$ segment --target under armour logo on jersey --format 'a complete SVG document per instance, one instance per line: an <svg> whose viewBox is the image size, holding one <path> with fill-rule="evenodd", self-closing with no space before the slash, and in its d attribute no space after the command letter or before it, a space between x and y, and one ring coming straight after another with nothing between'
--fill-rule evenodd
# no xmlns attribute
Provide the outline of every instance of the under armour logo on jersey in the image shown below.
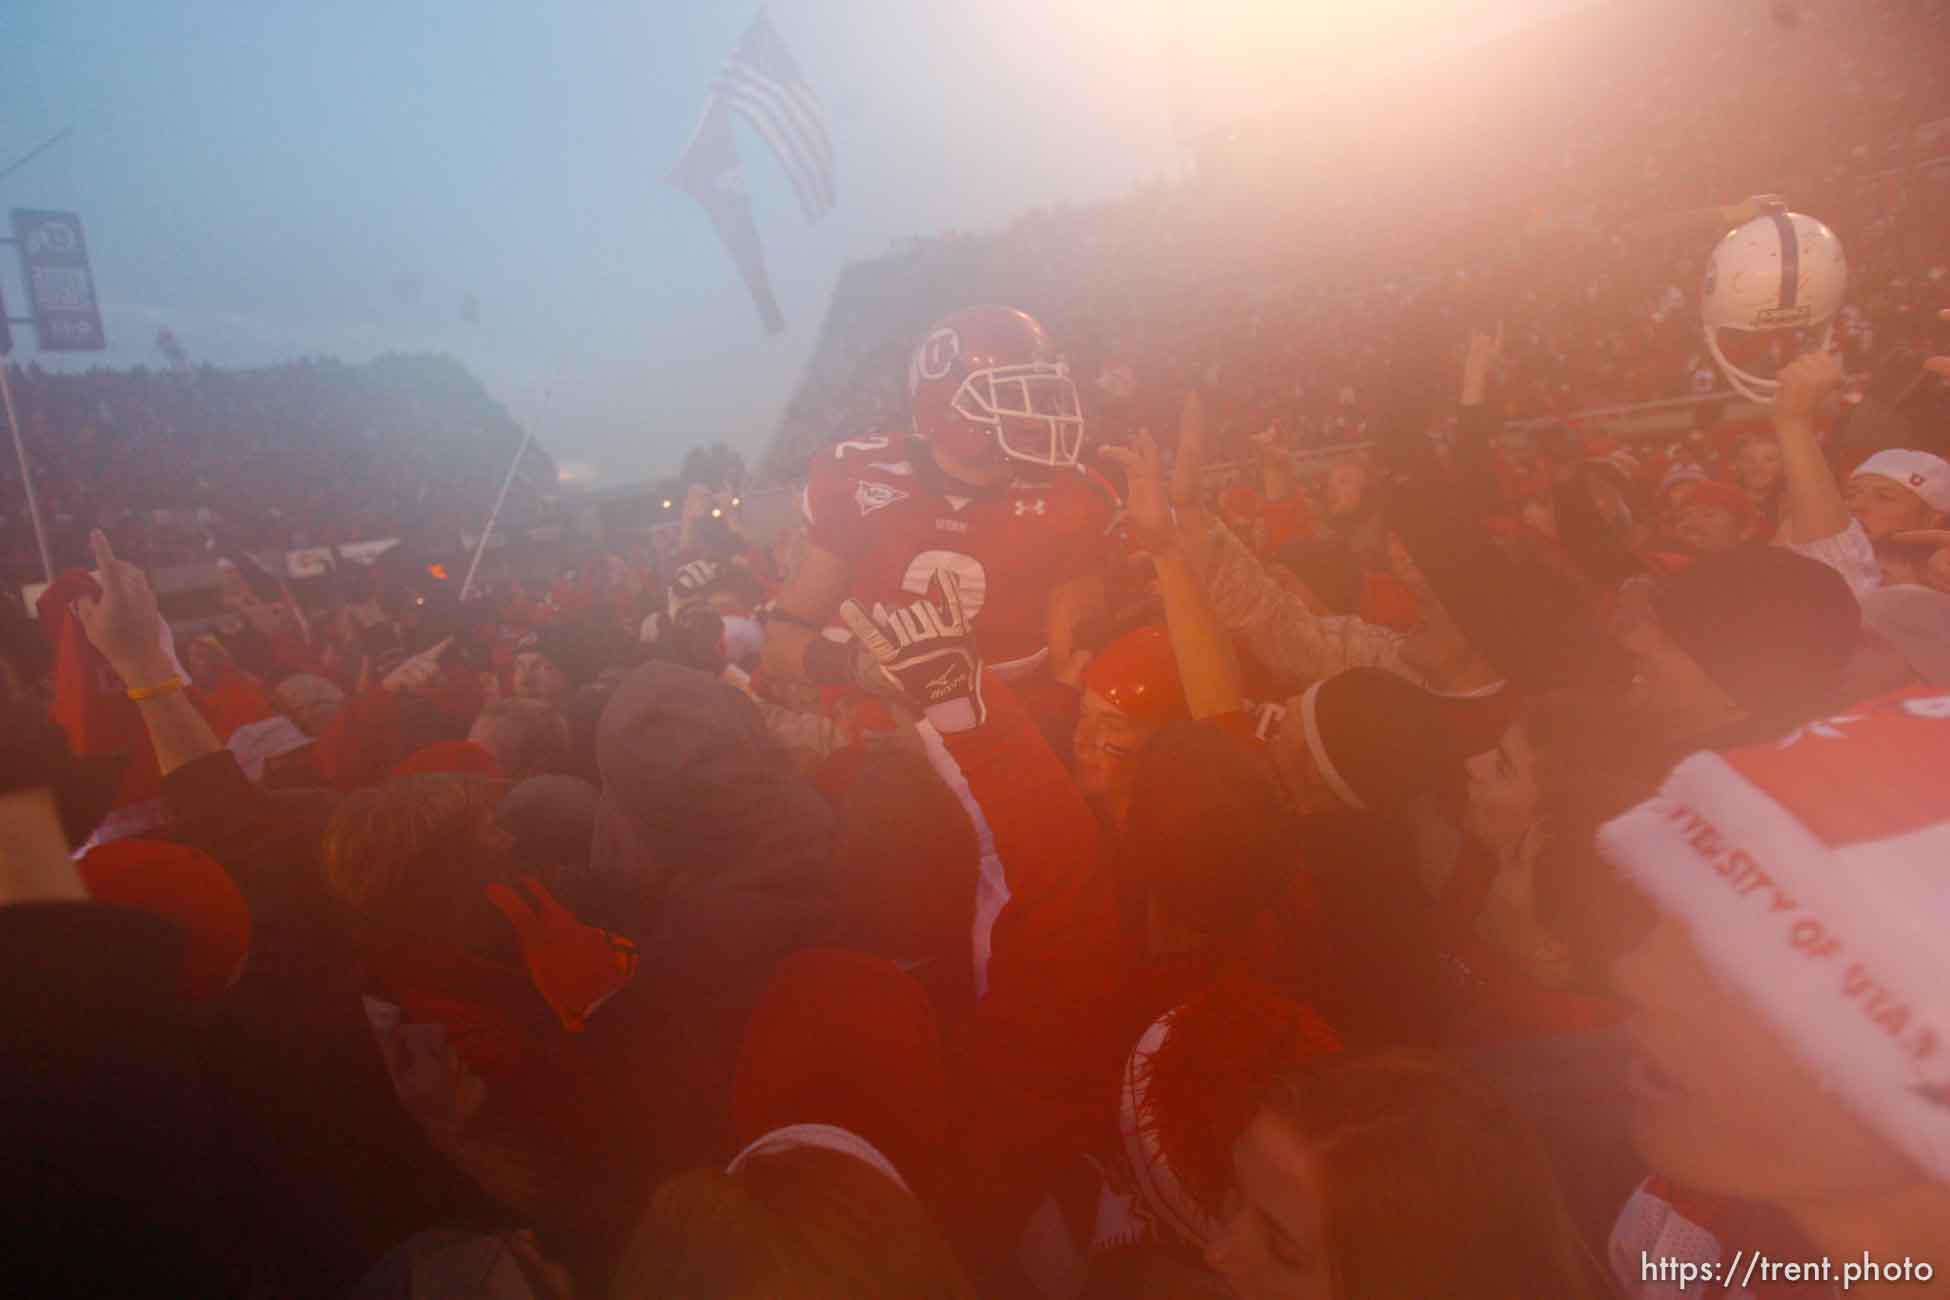
<svg viewBox="0 0 1950 1300"><path fill-rule="evenodd" d="M907 493L885 484L860 480L857 485L854 498L863 517L907 497Z"/></svg>
<svg viewBox="0 0 1950 1300"><path fill-rule="evenodd" d="M1043 517L1047 512L1047 504L1045 499L1039 498L1032 501L1019 499L1014 502L1014 512L1017 517L1022 517L1032 514Z"/></svg>

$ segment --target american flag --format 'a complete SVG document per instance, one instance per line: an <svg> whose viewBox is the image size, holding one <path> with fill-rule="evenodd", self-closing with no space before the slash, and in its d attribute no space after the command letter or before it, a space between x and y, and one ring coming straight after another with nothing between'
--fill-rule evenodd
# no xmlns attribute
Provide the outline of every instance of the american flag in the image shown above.
<svg viewBox="0 0 1950 1300"><path fill-rule="evenodd" d="M835 203L833 152L823 109L767 15L761 8L713 83L707 113L719 103L744 117L767 143L790 178L808 223L817 222Z"/></svg>

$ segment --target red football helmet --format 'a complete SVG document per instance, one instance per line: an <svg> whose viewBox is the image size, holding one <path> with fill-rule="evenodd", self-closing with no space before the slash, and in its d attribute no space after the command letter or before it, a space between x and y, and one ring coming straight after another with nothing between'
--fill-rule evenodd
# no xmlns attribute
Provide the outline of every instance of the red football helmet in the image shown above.
<svg viewBox="0 0 1950 1300"><path fill-rule="evenodd" d="M1137 628L1105 648L1085 669L1082 683L1134 721L1160 724L1190 717L1181 679L1167 629L1154 625Z"/></svg>
<svg viewBox="0 0 1950 1300"><path fill-rule="evenodd" d="M1082 444L1083 422L1077 391L1046 330L1025 312L1001 306L966 309L937 324L916 348L910 364L909 387L915 429L923 438L960 456L979 457L991 443L1009 458L1049 467L1075 465Z"/></svg>

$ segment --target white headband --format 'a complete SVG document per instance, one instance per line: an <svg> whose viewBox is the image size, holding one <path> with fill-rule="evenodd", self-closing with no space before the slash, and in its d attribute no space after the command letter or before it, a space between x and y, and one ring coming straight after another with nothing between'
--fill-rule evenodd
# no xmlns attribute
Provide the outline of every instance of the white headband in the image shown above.
<svg viewBox="0 0 1950 1300"><path fill-rule="evenodd" d="M1183 1186L1170 1162L1148 1110L1149 1063L1169 1036L1176 1009L1152 1024L1136 1044L1124 1067L1120 1091L1119 1123L1125 1150L1143 1205L1189 1244L1202 1247L1212 1236L1216 1226L1203 1214Z"/></svg>
<svg viewBox="0 0 1950 1300"><path fill-rule="evenodd" d="M1365 811L1367 806L1342 777L1329 756L1320 736L1317 720L1317 697L1324 680L1313 683L1301 696L1302 730L1310 753L1317 769L1332 791L1354 810Z"/></svg>
<svg viewBox="0 0 1950 1300"><path fill-rule="evenodd" d="M753 1159L774 1155L797 1149L822 1149L850 1156L881 1173L911 1195L911 1190L890 1160L869 1142L857 1134L836 1126L820 1124L796 1124L773 1130L761 1136L736 1155L726 1167L726 1174L736 1174Z"/></svg>
<svg viewBox="0 0 1950 1300"><path fill-rule="evenodd" d="M1658 795L1599 829L1600 850L1665 911L1688 925L1702 958L1746 998L1862 1118L1914 1158L1936 1180L1950 1183L1950 1001L1940 923L1950 911L1950 806L1938 778L1950 756L1950 696L1924 688L1869 702L1796 731L1783 740L1723 755L1699 753L1675 766Z"/></svg>

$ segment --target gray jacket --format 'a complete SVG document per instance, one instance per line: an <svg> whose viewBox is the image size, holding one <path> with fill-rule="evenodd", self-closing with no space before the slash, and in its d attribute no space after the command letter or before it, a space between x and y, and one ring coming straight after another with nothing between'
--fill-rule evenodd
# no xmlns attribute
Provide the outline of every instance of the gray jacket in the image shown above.
<svg viewBox="0 0 1950 1300"><path fill-rule="evenodd" d="M762 976L779 957L825 940L834 925L833 817L825 801L770 738L753 702L732 686L694 670L658 661L636 669L617 687L601 716L595 743L601 784L588 872L571 888L587 919L629 933L639 941L645 969L665 968L707 982L730 967Z"/></svg>

